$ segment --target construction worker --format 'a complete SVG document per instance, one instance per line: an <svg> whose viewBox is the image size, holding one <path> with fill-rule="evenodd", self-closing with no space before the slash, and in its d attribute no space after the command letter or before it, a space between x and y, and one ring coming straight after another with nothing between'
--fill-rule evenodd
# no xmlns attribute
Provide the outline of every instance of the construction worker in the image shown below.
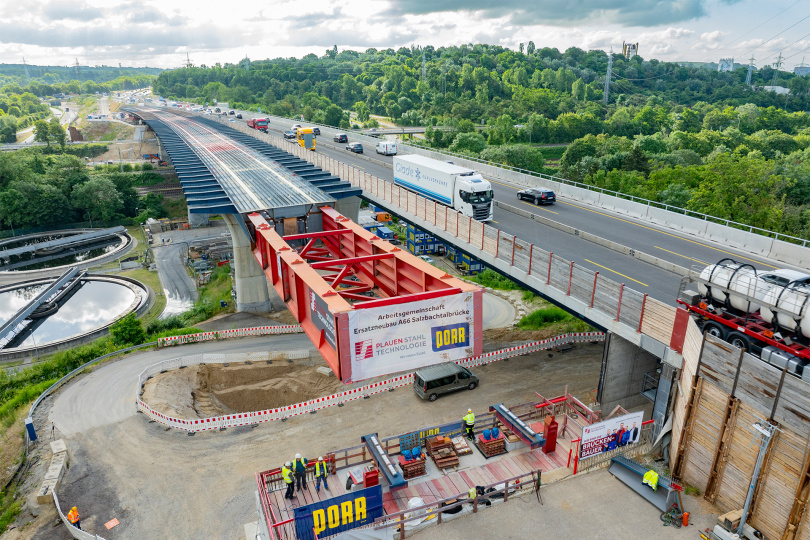
<svg viewBox="0 0 810 540"><path fill-rule="evenodd" d="M644 474L643 479L643 483L648 485L654 490L652 491L657 491L657 486L659 478L658 473L654 470L649 470Z"/></svg>
<svg viewBox="0 0 810 540"><path fill-rule="evenodd" d="M295 455L295 459L293 463L293 469L296 481L298 491L306 488L306 469L308 462L306 458L302 458L301 453Z"/></svg>
<svg viewBox="0 0 810 540"><path fill-rule="evenodd" d="M284 497L286 499L294 499L294 483L293 474L291 469L292 465L290 462L286 462L281 471L283 479L286 485L286 491Z"/></svg>
<svg viewBox="0 0 810 540"><path fill-rule="evenodd" d="M466 430L466 435L469 440L472 441L474 440L473 427L474 429L475 417L470 407L467 413L463 418L463 422Z"/></svg>
<svg viewBox="0 0 810 540"><path fill-rule="evenodd" d="M328 471L328 465L324 462L322 457L319 456L315 466L316 492L319 492L320 488L321 481L322 481L326 491L330 491L327 481Z"/></svg>
<svg viewBox="0 0 810 540"><path fill-rule="evenodd" d="M75 527L80 530L82 530L80 524L80 518L76 507L75 506L68 512L67 517L68 521Z"/></svg>

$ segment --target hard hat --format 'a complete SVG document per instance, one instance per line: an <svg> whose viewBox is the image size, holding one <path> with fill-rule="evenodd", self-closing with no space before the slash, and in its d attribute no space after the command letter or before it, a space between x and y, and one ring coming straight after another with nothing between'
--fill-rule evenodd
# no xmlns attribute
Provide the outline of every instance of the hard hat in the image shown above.
<svg viewBox="0 0 810 540"><path fill-rule="evenodd" d="M291 465L291 461L290 463L289 461L285 463L285 467L291 467L292 463Z"/></svg>
<svg viewBox="0 0 810 540"><path fill-rule="evenodd" d="M77 511L77 507L74 506L71 510L72 512L76 512Z"/></svg>
<svg viewBox="0 0 810 540"><path fill-rule="evenodd" d="M320 457L319 455L318 460L319 461L323 461L323 457Z"/></svg>
<svg viewBox="0 0 810 540"><path fill-rule="evenodd" d="M468 412L470 412L471 414L472 410L471 408L470 408L468 408Z"/></svg>
<svg viewBox="0 0 810 540"><path fill-rule="evenodd" d="M301 459L302 457L300 453L298 453L295 455L295 459Z"/></svg>

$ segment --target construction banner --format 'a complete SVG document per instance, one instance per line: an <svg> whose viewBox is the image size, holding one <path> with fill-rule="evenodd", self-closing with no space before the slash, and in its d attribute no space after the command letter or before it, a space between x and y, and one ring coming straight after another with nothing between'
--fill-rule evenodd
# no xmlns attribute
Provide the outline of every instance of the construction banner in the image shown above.
<svg viewBox="0 0 810 540"><path fill-rule="evenodd" d="M330 536L371 523L383 515L382 488L378 485L373 487L363 489L294 509L294 514L296 533L298 540L313 540Z"/></svg>
<svg viewBox="0 0 810 540"><path fill-rule="evenodd" d="M358 309L348 314L351 352L351 380L356 381L444 362L459 360L474 355L474 317L473 292L462 292L455 295L409 303L366 309Z"/></svg>
<svg viewBox="0 0 810 540"><path fill-rule="evenodd" d="M638 442L643 420L643 412L636 412L583 427L580 448L580 459L591 457L607 451L626 446Z"/></svg>

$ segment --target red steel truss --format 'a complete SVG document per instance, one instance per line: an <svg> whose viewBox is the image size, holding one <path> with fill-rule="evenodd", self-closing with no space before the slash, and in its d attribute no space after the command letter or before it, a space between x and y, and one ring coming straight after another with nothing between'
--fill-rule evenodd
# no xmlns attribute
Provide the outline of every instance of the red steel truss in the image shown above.
<svg viewBox="0 0 810 540"><path fill-rule="evenodd" d="M351 311L415 302L471 292L475 295L474 354L481 354L481 290L444 272L428 263L367 231L331 208L325 207L321 209L323 231L282 236L259 214L249 214L251 232L255 241L254 254L274 288L337 376L343 381L351 379L348 315ZM303 246L295 248L290 245L302 242Z"/></svg>

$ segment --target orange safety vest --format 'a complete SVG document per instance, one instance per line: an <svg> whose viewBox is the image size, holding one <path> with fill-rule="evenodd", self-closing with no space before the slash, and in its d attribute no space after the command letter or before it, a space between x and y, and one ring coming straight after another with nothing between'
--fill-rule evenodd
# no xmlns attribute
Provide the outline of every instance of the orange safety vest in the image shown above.
<svg viewBox="0 0 810 540"><path fill-rule="evenodd" d="M68 512L67 517L68 521L73 524L74 523L75 523L79 520L79 516L77 511L75 512L72 510Z"/></svg>

